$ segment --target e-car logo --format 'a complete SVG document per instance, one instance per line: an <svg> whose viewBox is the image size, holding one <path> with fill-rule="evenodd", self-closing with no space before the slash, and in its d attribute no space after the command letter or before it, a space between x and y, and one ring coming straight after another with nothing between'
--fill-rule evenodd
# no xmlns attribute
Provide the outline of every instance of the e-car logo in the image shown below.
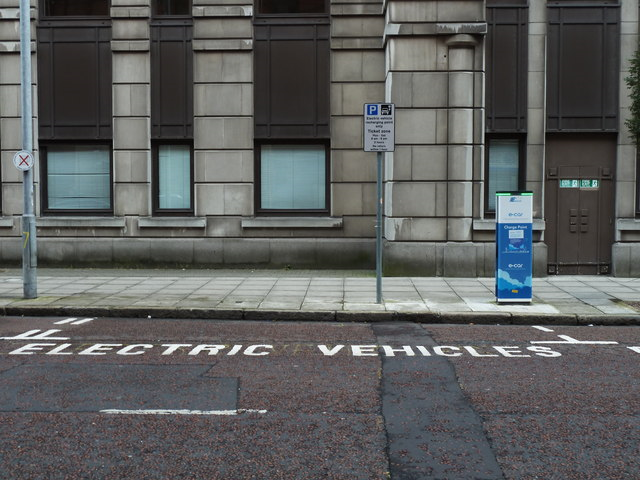
<svg viewBox="0 0 640 480"><path fill-rule="evenodd" d="M521 217L523 216L523 212L509 212L508 215L510 217Z"/></svg>
<svg viewBox="0 0 640 480"><path fill-rule="evenodd" d="M524 265L522 264L509 264L508 267L511 268L523 268Z"/></svg>

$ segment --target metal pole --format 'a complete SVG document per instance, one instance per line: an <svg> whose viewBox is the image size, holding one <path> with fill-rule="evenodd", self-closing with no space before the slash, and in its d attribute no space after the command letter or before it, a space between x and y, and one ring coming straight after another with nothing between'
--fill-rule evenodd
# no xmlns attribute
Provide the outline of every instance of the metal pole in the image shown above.
<svg viewBox="0 0 640 480"><path fill-rule="evenodd" d="M376 301L378 304L382 303L382 237L383 225L382 221L383 199L382 179L383 173L383 152L377 152L377 207L376 230Z"/></svg>
<svg viewBox="0 0 640 480"><path fill-rule="evenodd" d="M29 299L37 297L37 279L36 275L37 259L36 230L34 207L33 180L33 169L24 170L23 179L23 192L24 204L22 220L23 252L22 258L23 272L23 290L24 298ZM33 152L32 111L31 55L30 0L20 0L20 37L22 121L22 149L28 152Z"/></svg>

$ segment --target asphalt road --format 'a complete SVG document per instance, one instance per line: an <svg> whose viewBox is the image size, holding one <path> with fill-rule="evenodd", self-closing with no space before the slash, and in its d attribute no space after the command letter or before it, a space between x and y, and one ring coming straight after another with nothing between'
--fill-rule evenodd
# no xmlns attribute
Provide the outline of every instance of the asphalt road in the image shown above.
<svg viewBox="0 0 640 480"><path fill-rule="evenodd" d="M577 327L319 323L93 318L1 318L0 323L0 479L471 479L633 479L640 478L640 327Z"/></svg>

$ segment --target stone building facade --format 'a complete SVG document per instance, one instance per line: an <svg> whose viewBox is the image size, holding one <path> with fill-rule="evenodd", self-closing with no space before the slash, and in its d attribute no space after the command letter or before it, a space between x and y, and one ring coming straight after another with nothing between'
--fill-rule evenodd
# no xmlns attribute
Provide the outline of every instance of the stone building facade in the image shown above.
<svg viewBox="0 0 640 480"><path fill-rule="evenodd" d="M39 265L167 265L372 268L375 260L376 157L363 151L363 104L382 102L396 104L396 150L384 156L384 270L387 275L493 276L495 251L495 190L528 190L534 193L534 274L640 274L640 206L636 149L624 125L630 108L625 78L638 41L639 0L112 0L31 0L35 151L35 187ZM12 157L21 147L18 0L0 0L0 123L1 175L0 258L5 265L21 261L22 173L13 167Z"/></svg>

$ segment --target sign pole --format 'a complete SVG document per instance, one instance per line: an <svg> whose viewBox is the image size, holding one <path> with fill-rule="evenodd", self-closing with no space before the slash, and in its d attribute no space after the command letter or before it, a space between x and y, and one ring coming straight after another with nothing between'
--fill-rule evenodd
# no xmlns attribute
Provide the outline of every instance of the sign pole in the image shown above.
<svg viewBox="0 0 640 480"><path fill-rule="evenodd" d="M37 274L36 269L37 261L36 226L34 210L33 177L33 168L26 168L23 175L23 193L24 205L21 226L23 240L22 244L23 248L22 262L23 270L23 295L25 299L37 298ZM33 149L31 58L30 0L20 0L20 50L21 66L22 150L31 153Z"/></svg>
<svg viewBox="0 0 640 480"><path fill-rule="evenodd" d="M376 231L376 301L378 304L382 302L382 237L383 225L382 221L383 199L382 179L383 171L383 152L377 152L377 208Z"/></svg>
<svg viewBox="0 0 640 480"><path fill-rule="evenodd" d="M365 152L377 152L377 203L375 231L376 235L376 300L378 304L382 303L382 263L383 249L382 245L383 229L383 172L384 152L393 152L395 148L395 105L390 103L364 104L363 140Z"/></svg>

